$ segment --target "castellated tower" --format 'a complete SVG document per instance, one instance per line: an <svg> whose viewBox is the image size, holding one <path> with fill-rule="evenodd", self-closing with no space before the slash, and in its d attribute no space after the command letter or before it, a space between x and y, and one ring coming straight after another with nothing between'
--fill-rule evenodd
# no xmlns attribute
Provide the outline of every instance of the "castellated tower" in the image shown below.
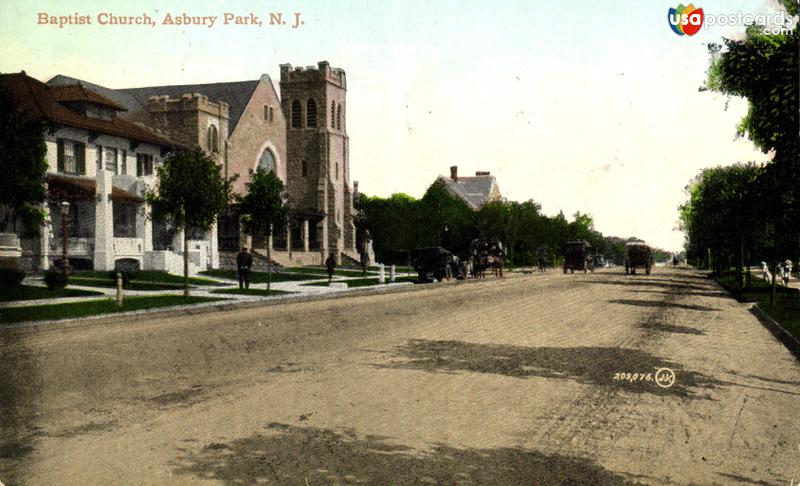
<svg viewBox="0 0 800 486"><path fill-rule="evenodd" d="M217 102L209 101L207 96L195 93L191 94L187 93L178 98L171 98L167 95L150 97L146 106L148 120L142 120L145 124L160 130L167 134L169 138L190 148L198 146L207 152L219 165L226 165L224 156L229 126L229 105L223 101Z"/></svg>
<svg viewBox="0 0 800 486"><path fill-rule="evenodd" d="M316 248L320 249L323 255L333 252L339 263L344 255L357 259L355 232L353 221L353 196L349 180L349 140L346 130L346 79L344 70L330 67L324 60L317 67L295 68L288 64L281 65L280 87L282 108L287 122L287 175L289 195L298 211L317 215L318 221L314 229Z"/></svg>

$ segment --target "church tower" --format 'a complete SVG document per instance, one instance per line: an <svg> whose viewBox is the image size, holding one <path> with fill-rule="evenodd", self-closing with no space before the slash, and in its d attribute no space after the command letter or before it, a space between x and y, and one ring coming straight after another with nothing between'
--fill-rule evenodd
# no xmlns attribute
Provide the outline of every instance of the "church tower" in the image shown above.
<svg viewBox="0 0 800 486"><path fill-rule="evenodd" d="M332 251L340 264L343 254L357 259L352 188L349 179L349 140L346 130L346 76L343 70L330 67L329 62L322 61L315 67L293 67L288 64L281 65L280 89L282 109L287 121L287 170L288 192L296 213L310 222L309 237L312 248L318 249L325 258Z"/></svg>

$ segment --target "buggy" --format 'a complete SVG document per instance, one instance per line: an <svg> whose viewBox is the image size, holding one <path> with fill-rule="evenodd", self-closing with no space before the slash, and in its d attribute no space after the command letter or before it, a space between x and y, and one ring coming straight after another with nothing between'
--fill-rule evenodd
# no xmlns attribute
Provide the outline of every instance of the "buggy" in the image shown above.
<svg viewBox="0 0 800 486"><path fill-rule="evenodd" d="M449 280L455 275L460 273L458 258L447 250L441 247L429 247L412 250L411 255L413 268L418 274L420 282L424 282Z"/></svg>

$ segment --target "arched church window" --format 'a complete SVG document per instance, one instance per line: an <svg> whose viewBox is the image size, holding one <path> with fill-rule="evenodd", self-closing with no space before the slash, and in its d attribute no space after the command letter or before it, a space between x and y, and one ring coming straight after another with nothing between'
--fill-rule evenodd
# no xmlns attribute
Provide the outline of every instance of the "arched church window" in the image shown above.
<svg viewBox="0 0 800 486"><path fill-rule="evenodd" d="M342 108L341 104L338 104L337 113L336 118L337 116L337 130L341 130L342 126L341 124L342 112Z"/></svg>
<svg viewBox="0 0 800 486"><path fill-rule="evenodd" d="M312 128L317 127L317 109L316 102L312 99L307 100L307 109L306 113L307 123L307 127Z"/></svg>
<svg viewBox="0 0 800 486"><path fill-rule="evenodd" d="M218 153L218 131L216 126L212 125L208 128L207 135L207 147L210 153Z"/></svg>
<svg viewBox="0 0 800 486"><path fill-rule="evenodd" d="M291 107L291 118L292 128L302 128L302 108L301 104L299 100L293 100Z"/></svg>
<svg viewBox="0 0 800 486"><path fill-rule="evenodd" d="M276 168L276 164L274 155L270 149L266 148L262 153L258 163L258 168L261 168L268 172L275 173Z"/></svg>
<svg viewBox="0 0 800 486"><path fill-rule="evenodd" d="M335 129L336 127L335 121L336 119L336 105L335 101L331 101L330 116L331 129Z"/></svg>

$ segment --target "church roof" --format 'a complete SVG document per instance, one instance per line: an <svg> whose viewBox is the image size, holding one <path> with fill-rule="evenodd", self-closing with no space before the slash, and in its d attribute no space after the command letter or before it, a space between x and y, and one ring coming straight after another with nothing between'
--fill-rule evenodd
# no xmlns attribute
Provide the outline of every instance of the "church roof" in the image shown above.
<svg viewBox="0 0 800 486"><path fill-rule="evenodd" d="M222 101L228 104L230 121L228 125L229 135L233 132L259 82L264 79L271 85L271 81L266 74L260 79L246 81L200 84L174 85L142 87L138 88L112 89L90 83L63 75L57 75L47 83L51 85L74 84L81 83L102 95L126 107L130 113L138 112L144 109L150 97L167 95L172 98L178 98L187 93L199 93L208 97L210 101L217 102Z"/></svg>

